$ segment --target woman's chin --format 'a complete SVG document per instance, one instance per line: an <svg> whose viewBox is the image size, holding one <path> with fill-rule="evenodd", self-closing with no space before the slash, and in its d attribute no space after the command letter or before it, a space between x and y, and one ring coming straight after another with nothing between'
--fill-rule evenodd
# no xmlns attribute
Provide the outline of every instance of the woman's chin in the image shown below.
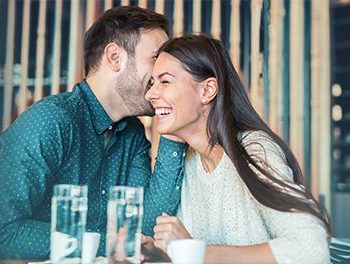
<svg viewBox="0 0 350 264"><path fill-rule="evenodd" d="M175 135L170 132L171 131L163 130L157 130L158 134L163 135Z"/></svg>
<svg viewBox="0 0 350 264"><path fill-rule="evenodd" d="M175 132L169 129L161 128L157 128L157 134L158 132L161 136L162 135L177 136L176 133L173 133Z"/></svg>

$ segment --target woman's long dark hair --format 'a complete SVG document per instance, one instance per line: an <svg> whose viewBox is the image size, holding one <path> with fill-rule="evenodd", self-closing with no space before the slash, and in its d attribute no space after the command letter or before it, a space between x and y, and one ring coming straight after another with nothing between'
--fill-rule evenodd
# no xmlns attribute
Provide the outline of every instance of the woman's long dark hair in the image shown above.
<svg viewBox="0 0 350 264"><path fill-rule="evenodd" d="M328 219L321 214L318 202L312 196L302 185L303 177L299 164L286 143L272 131L260 117L251 104L238 75L233 66L227 51L221 42L204 35L190 35L170 40L163 45L159 51L168 53L180 61L185 70L191 74L196 81L202 81L210 77L215 77L218 84L218 92L208 116L207 129L211 147L219 144L231 159L239 174L257 201L266 206L283 212L305 212L314 216L322 222L330 235L330 225ZM241 133L250 131L264 131L284 152L287 164L293 170L293 180L298 186L292 186L276 177L265 167L259 165L247 151L240 138ZM268 180L261 179L254 171L249 164L265 176Z"/></svg>

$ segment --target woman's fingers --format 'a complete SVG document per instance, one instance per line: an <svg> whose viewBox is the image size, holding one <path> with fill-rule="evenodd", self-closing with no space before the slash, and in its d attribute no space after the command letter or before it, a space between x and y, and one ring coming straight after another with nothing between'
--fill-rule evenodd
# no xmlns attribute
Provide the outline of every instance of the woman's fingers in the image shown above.
<svg viewBox="0 0 350 264"><path fill-rule="evenodd" d="M158 249L159 248L165 252L167 252L167 245L168 245L167 241L163 240L155 240L155 245Z"/></svg>
<svg viewBox="0 0 350 264"><path fill-rule="evenodd" d="M141 244L153 243L153 241L152 237L143 235L142 233L141 236Z"/></svg>
<svg viewBox="0 0 350 264"><path fill-rule="evenodd" d="M157 217L156 222L157 224L170 223L174 223L179 222L178 218L174 216L170 216L165 214L162 215Z"/></svg>
<svg viewBox="0 0 350 264"><path fill-rule="evenodd" d="M163 214L164 215L158 217L156 221L157 223L155 227L154 228L154 237L155 241L154 244L155 246L160 248L165 251L166 251L168 243L170 243L170 241L185 238L191 238L191 237L186 229L180 220L176 217Z"/></svg>
<svg viewBox="0 0 350 264"><path fill-rule="evenodd" d="M174 239L172 233L170 232L164 231L166 232L158 232L154 234L154 237L155 241L160 240L168 241L169 243L169 241Z"/></svg>
<svg viewBox="0 0 350 264"><path fill-rule="evenodd" d="M160 232L172 231L174 228L174 227L173 223L165 223L161 224L157 224L154 228L154 231L155 233Z"/></svg>

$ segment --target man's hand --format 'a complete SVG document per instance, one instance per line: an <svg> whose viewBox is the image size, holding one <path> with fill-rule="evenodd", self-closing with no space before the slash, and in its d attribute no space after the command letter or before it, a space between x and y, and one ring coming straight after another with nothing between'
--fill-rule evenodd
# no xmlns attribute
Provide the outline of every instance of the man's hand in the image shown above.
<svg viewBox="0 0 350 264"><path fill-rule="evenodd" d="M183 239L190 239L192 238L182 223L178 218L174 216L170 216L164 213L163 214L163 215L158 217L156 221L156 225L154 228L154 233L155 231L154 237L155 241L154 242L155 246L161 249L166 252L167 252L167 247L170 242L170 241L174 240Z"/></svg>
<svg viewBox="0 0 350 264"><path fill-rule="evenodd" d="M154 240L150 237L142 235L141 238L141 261L144 262L171 262L171 260L167 254L162 250L154 245Z"/></svg>

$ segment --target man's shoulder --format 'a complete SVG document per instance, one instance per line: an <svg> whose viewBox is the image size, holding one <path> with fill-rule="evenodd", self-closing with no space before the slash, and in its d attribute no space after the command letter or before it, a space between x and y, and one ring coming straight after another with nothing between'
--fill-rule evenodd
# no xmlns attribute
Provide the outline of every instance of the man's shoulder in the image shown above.
<svg viewBox="0 0 350 264"><path fill-rule="evenodd" d="M27 118L34 117L39 120L44 119L50 119L54 121L57 120L73 120L81 106L83 101L75 93L69 92L48 96L34 104L26 111L21 115Z"/></svg>
<svg viewBox="0 0 350 264"><path fill-rule="evenodd" d="M45 134L58 129L61 131L65 130L71 127L72 124L76 123L77 115L79 108L79 102L72 93L63 93L61 94L48 96L41 100L35 103L20 115L17 118L14 122L9 128L12 132L19 130L23 132L29 130L33 134L36 130L38 134L41 131L46 131Z"/></svg>

